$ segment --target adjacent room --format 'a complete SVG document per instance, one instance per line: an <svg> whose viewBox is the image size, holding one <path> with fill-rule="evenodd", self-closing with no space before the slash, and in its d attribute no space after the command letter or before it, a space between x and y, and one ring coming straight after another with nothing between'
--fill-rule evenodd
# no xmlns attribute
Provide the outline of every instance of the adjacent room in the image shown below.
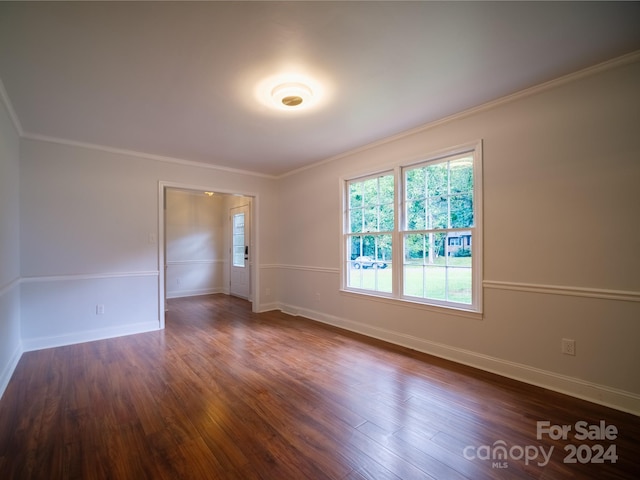
<svg viewBox="0 0 640 480"><path fill-rule="evenodd" d="M0 478L321 479L638 478L640 433L640 188L640 2L0 2Z"/></svg>

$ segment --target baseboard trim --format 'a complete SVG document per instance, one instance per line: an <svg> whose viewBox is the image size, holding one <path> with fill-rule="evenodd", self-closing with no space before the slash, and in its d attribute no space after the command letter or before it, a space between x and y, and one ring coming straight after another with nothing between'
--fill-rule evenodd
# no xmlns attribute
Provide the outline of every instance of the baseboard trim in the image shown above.
<svg viewBox="0 0 640 480"><path fill-rule="evenodd" d="M15 350L12 355L10 360L3 370L0 376L0 399L1 399L17 366L20 359L24 351L22 345L23 344L18 344Z"/></svg>
<svg viewBox="0 0 640 480"><path fill-rule="evenodd" d="M179 298L196 296L222 293L226 293L225 292L224 288L218 287L219 288L207 289L203 289L183 290L172 292L167 292L167 299Z"/></svg>
<svg viewBox="0 0 640 480"><path fill-rule="evenodd" d="M280 311L295 316L299 316L402 346L519 381L561 393L635 415L640 417L640 395L619 389L586 381L525 365L427 340L413 336L385 329L291 305L280 305Z"/></svg>
<svg viewBox="0 0 640 480"><path fill-rule="evenodd" d="M167 261L166 264L168 266L194 265L201 264L205 265L222 264L227 263L227 261L223 259L203 259L199 260L177 260Z"/></svg>
<svg viewBox="0 0 640 480"><path fill-rule="evenodd" d="M23 339L22 346L24 352L32 351L100 340L141 333L152 331L159 330L159 323L156 319L155 321L144 322L120 326L81 332L77 332L51 337L43 337L28 339Z"/></svg>
<svg viewBox="0 0 640 480"><path fill-rule="evenodd" d="M281 304L278 302L273 302L269 303L266 303L260 304L257 313L263 313L271 311L278 310L283 311Z"/></svg>

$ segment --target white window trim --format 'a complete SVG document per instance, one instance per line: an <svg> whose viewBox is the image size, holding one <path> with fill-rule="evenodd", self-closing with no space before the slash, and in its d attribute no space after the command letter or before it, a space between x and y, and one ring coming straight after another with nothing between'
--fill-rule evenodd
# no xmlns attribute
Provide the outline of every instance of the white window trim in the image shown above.
<svg viewBox="0 0 640 480"><path fill-rule="evenodd" d="M342 210L340 218L340 264L341 292L365 298L374 299L410 307L449 314L453 314L476 319L482 318L483 306L483 272L482 268L483 246L483 163L482 139L417 157L384 165L374 170L347 175L340 178L340 194L342 201ZM473 303L469 305L411 297L403 295L402 275L403 255L403 236L405 232L401 228L404 223L404 213L403 170L420 164L444 160L450 156L473 152L474 174L474 220L472 248L472 293ZM395 182L395 208L393 240L393 263L392 278L393 292L389 293L355 288L347 286L346 257L346 233L348 225L348 200L347 183L356 180L360 181L393 171Z"/></svg>

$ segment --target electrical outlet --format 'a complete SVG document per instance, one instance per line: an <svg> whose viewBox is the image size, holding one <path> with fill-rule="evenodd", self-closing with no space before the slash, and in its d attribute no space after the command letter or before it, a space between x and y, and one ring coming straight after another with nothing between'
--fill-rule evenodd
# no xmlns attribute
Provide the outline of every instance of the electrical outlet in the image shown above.
<svg viewBox="0 0 640 480"><path fill-rule="evenodd" d="M561 350L563 354L575 356L576 352L575 340L563 338L562 341L562 346Z"/></svg>
<svg viewBox="0 0 640 480"><path fill-rule="evenodd" d="M179 277L177 278L176 279L176 283L177 285L181 285L181 278Z"/></svg>
<svg viewBox="0 0 640 480"><path fill-rule="evenodd" d="M97 304L96 307L96 315L104 315L105 311L105 308L103 304Z"/></svg>
<svg viewBox="0 0 640 480"><path fill-rule="evenodd" d="M267 296L271 296L271 290L270 288L266 288L265 291L265 295Z"/></svg>
<svg viewBox="0 0 640 480"><path fill-rule="evenodd" d="M316 292L315 295L315 300L316 302L320 302L321 296L319 292Z"/></svg>

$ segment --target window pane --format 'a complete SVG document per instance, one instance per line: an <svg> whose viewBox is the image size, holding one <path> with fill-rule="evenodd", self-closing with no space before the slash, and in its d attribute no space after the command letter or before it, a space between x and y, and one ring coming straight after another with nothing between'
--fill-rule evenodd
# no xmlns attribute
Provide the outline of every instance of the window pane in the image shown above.
<svg viewBox="0 0 640 480"><path fill-rule="evenodd" d="M414 199L422 199L426 197L425 189L426 185L425 180L426 168L417 168L415 169L407 170L405 174L405 198L409 200Z"/></svg>
<svg viewBox="0 0 640 480"><path fill-rule="evenodd" d="M379 204L378 185L378 178L374 178L362 182L364 190L364 202L365 206L370 206Z"/></svg>
<svg viewBox="0 0 640 480"><path fill-rule="evenodd" d="M349 224L348 233L390 231L394 230L394 175L385 175L358 182L349 182Z"/></svg>
<svg viewBox="0 0 640 480"><path fill-rule="evenodd" d="M379 178L379 183L380 195L379 200L381 204L393 204L394 200L394 175L386 175Z"/></svg>
<svg viewBox="0 0 640 480"><path fill-rule="evenodd" d="M425 241L425 234L411 234L405 236L404 245L404 260L406 264L422 265L427 254L427 247Z"/></svg>
<svg viewBox="0 0 640 480"><path fill-rule="evenodd" d="M389 265L383 265L383 263L390 264L392 259L392 235L380 235L376 237L376 251L374 257L378 262L378 267L387 268L385 267Z"/></svg>
<svg viewBox="0 0 640 480"><path fill-rule="evenodd" d="M404 235L404 295L419 297L427 299L468 304L472 304L472 282L471 231L460 231L460 232L416 234Z"/></svg>
<svg viewBox="0 0 640 480"><path fill-rule="evenodd" d="M430 197L428 202L427 221L428 219L427 229L441 229L448 228L448 202L446 196Z"/></svg>
<svg viewBox="0 0 640 480"><path fill-rule="evenodd" d="M427 234L427 241L429 252L429 264L445 264L445 247L447 235L446 233L433 233L431 234Z"/></svg>
<svg viewBox="0 0 640 480"><path fill-rule="evenodd" d="M371 257L375 256L376 242L376 237L371 235L367 235L363 237L363 255Z"/></svg>
<svg viewBox="0 0 640 480"><path fill-rule="evenodd" d="M404 283L403 294L406 295L424 298L424 280L423 267L426 261L427 255L426 235L422 234L411 234L404 237L404 262L403 271Z"/></svg>
<svg viewBox="0 0 640 480"><path fill-rule="evenodd" d="M471 193L473 190L473 168L472 157L467 157L450 162L450 193Z"/></svg>
<svg viewBox="0 0 640 480"><path fill-rule="evenodd" d="M233 248L233 266L238 267L245 267L244 250L244 246L238 246Z"/></svg>
<svg viewBox="0 0 640 480"><path fill-rule="evenodd" d="M244 248L245 248L244 227L245 218L244 213L233 214L233 228L232 243L233 251L232 262L234 267L245 267Z"/></svg>
<svg viewBox="0 0 640 480"><path fill-rule="evenodd" d="M362 183L349 183L349 208L357 208L361 207L363 202L362 189Z"/></svg>
<svg viewBox="0 0 640 480"><path fill-rule="evenodd" d="M394 204L385 204L380 206L380 231L394 231Z"/></svg>
<svg viewBox="0 0 640 480"><path fill-rule="evenodd" d="M472 270L470 266L468 267L460 267L462 268L452 267L448 267L448 277L447 300L450 301L459 303L472 304Z"/></svg>
<svg viewBox="0 0 640 480"><path fill-rule="evenodd" d="M473 168L472 157L466 157L450 162L446 161L420 168L405 171L406 213L406 230L426 229L464 228L473 225ZM423 199L427 199L426 210L421 212L425 205L418 202ZM426 225L422 222L422 218L426 218Z"/></svg>
<svg viewBox="0 0 640 480"><path fill-rule="evenodd" d="M446 300L446 268L441 266L434 265L424 266L425 270L425 298L442 301Z"/></svg>
<svg viewBox="0 0 640 480"><path fill-rule="evenodd" d="M383 269L379 268L365 267L358 267L352 266L348 271L348 281L347 286L349 287L387 293L392 293L392 268L389 266ZM358 265L357 263L353 265Z"/></svg>
<svg viewBox="0 0 640 480"><path fill-rule="evenodd" d="M422 230L426 228L425 215L426 217L425 206L425 199L407 202L406 223L407 221L406 230Z"/></svg>
<svg viewBox="0 0 640 480"><path fill-rule="evenodd" d="M447 242L446 253L448 261L447 265L466 266L471 267L471 231L457 231L455 232L451 232L447 234Z"/></svg>
<svg viewBox="0 0 640 480"><path fill-rule="evenodd" d="M239 213L241 214L235 214L233 217L233 233L236 234L244 235L244 213Z"/></svg>
<svg viewBox="0 0 640 480"><path fill-rule="evenodd" d="M362 289L383 292L392 292L392 235L365 235L350 237L348 244L349 254L349 260L347 264L347 286Z"/></svg>
<svg viewBox="0 0 640 480"><path fill-rule="evenodd" d="M420 264L405 264L403 273L405 281L404 282L404 288L403 295L425 298L424 287L424 274L423 272L424 266Z"/></svg>
<svg viewBox="0 0 640 480"><path fill-rule="evenodd" d="M359 208L350 211L349 216L350 214L349 221L349 233L357 233L363 231L363 210Z"/></svg>
<svg viewBox="0 0 640 480"><path fill-rule="evenodd" d="M447 282L447 300L449 301L468 304L472 304L472 252L471 247L472 231L449 232L449 239L457 238L457 245L452 245L448 247L447 256L448 271Z"/></svg>
<svg viewBox="0 0 640 480"><path fill-rule="evenodd" d="M450 162L445 161L423 167L405 171L406 213L406 230L461 228L473 226L473 168L472 157L466 157ZM424 203L420 203L424 198L426 202L426 211Z"/></svg>
<svg viewBox="0 0 640 480"><path fill-rule="evenodd" d="M448 173L447 162L427 166L427 195L432 196L448 194Z"/></svg>
<svg viewBox="0 0 640 480"><path fill-rule="evenodd" d="M437 300L446 300L447 280L447 257L444 252L449 252L447 244L449 240L446 233L428 233L426 234L410 234L404 236L404 284L403 293L406 295Z"/></svg>
<svg viewBox="0 0 640 480"><path fill-rule="evenodd" d="M347 286L349 287L363 289L368 288L364 285L366 281L363 274L367 271L360 268L353 267L356 264L351 264L347 272Z"/></svg>
<svg viewBox="0 0 640 480"><path fill-rule="evenodd" d="M450 216L451 228L464 228L473 226L474 219L473 214L473 198L471 194L460 194L458 195L454 195L450 197Z"/></svg>
<svg viewBox="0 0 640 480"><path fill-rule="evenodd" d="M379 231L378 226L378 206L367 206L364 210L364 232L375 232Z"/></svg>
<svg viewBox="0 0 640 480"><path fill-rule="evenodd" d="M359 256L363 255L363 244L361 236L351 236L348 243L347 250L347 257L349 261L355 260Z"/></svg>

